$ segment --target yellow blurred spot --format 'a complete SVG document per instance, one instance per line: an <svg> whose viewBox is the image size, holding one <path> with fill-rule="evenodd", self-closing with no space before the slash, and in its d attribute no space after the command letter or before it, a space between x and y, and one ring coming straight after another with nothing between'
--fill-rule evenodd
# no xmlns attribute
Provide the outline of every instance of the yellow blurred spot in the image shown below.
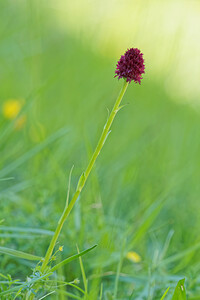
<svg viewBox="0 0 200 300"><path fill-rule="evenodd" d="M61 252L63 251L63 246L60 246L58 250Z"/></svg>
<svg viewBox="0 0 200 300"><path fill-rule="evenodd" d="M17 130L21 130L24 126L26 122L26 115L23 115L18 118L17 119L15 122L15 129Z"/></svg>
<svg viewBox="0 0 200 300"><path fill-rule="evenodd" d="M19 113L22 107L22 102L20 100L14 99L9 99L11 100L7 100L3 105L3 114L5 118L11 120L15 118Z"/></svg>
<svg viewBox="0 0 200 300"><path fill-rule="evenodd" d="M141 259L140 255L133 251L129 251L131 252L128 252L126 256L127 258L128 259L135 263L139 263L141 260Z"/></svg>

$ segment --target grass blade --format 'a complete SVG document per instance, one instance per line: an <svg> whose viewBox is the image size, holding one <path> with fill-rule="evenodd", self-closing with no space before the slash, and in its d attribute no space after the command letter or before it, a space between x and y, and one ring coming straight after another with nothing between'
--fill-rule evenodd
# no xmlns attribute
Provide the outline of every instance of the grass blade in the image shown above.
<svg viewBox="0 0 200 300"><path fill-rule="evenodd" d="M102 300L103 298L102 299L103 295L103 284L101 284L100 290L100 294L99 299Z"/></svg>
<svg viewBox="0 0 200 300"><path fill-rule="evenodd" d="M160 300L164 300L164 299L166 296L170 288L169 286L163 295Z"/></svg>
<svg viewBox="0 0 200 300"><path fill-rule="evenodd" d="M35 261L39 261L43 259L43 258L38 256L32 255L27 253L12 249L4 247L0 247L0 253L13 256L19 258L29 260Z"/></svg>
<svg viewBox="0 0 200 300"><path fill-rule="evenodd" d="M44 235L48 235L51 236L55 233L52 231L36 228L30 228L18 227L0 226L0 231L8 231L26 233L28 232L29 233Z"/></svg>
<svg viewBox="0 0 200 300"><path fill-rule="evenodd" d="M197 243L197 244L177 254L171 256L167 258L162 261L161 261L159 265L165 265L176 261L182 259L180 258L186 257L186 256L200 248L200 243Z"/></svg>
<svg viewBox="0 0 200 300"><path fill-rule="evenodd" d="M58 290L59 295L61 293L65 295L65 296L69 296L71 300L72 299L83 300L83 298L78 296L66 291L62 291Z"/></svg>
<svg viewBox="0 0 200 300"><path fill-rule="evenodd" d="M59 268L66 264L87 253L97 247L97 245L95 245L90 248L88 248L88 249L81 252L66 259L56 265L52 268L51 267L51 272L53 272L57 270Z"/></svg>
<svg viewBox="0 0 200 300"><path fill-rule="evenodd" d="M41 300L45 298L54 293L56 292L54 291L52 291L42 297L37 300Z"/></svg>
<svg viewBox="0 0 200 300"><path fill-rule="evenodd" d="M30 239L28 240L32 239L41 238L41 236L39 235L29 235L25 234L9 233L3 233L1 234L0 232L0 238L9 238L24 239Z"/></svg>
<svg viewBox="0 0 200 300"><path fill-rule="evenodd" d="M135 233L133 238L129 245L129 249L133 248L133 246L140 241L143 236L145 235L149 228L155 220L162 208L163 204L163 199L161 199L154 203L148 208L142 221L138 229Z"/></svg>
<svg viewBox="0 0 200 300"><path fill-rule="evenodd" d="M82 273L83 280L85 291L86 297L87 295L88 288L87 285L87 278L86 277L84 268L81 256L79 256L79 261L81 269L81 273ZM78 245L77 247L78 255L80 253L79 250Z"/></svg>
<svg viewBox="0 0 200 300"><path fill-rule="evenodd" d="M75 165L73 165L70 171L68 183L68 188L66 202L66 206L68 206L69 200L70 187L71 183L71 179L72 173L74 166Z"/></svg>
<svg viewBox="0 0 200 300"><path fill-rule="evenodd" d="M45 140L30 150L14 161L8 165L3 169L0 172L0 177L4 177L11 172L20 166L31 158L42 150L50 144L57 140L59 138L66 134L68 131L68 129L64 128L62 128L53 134Z"/></svg>
<svg viewBox="0 0 200 300"><path fill-rule="evenodd" d="M118 298L117 297L118 286L120 271L121 271L124 255L125 242L126 244L125 240L122 246L120 258L118 265L117 270L115 281L114 292L114 299Z"/></svg>

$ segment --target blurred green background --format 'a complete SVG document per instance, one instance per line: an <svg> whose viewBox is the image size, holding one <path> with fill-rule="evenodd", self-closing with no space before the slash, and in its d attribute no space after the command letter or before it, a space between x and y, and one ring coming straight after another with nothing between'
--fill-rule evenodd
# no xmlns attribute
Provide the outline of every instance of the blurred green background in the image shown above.
<svg viewBox="0 0 200 300"><path fill-rule="evenodd" d="M103 299L111 299L108 293L113 294L119 258L124 257L119 279L117 299L160 299L166 288L171 287L167 299L171 299L173 288L180 278L185 278L189 299L200 299L199 282L200 263L199 259L200 171L200 123L199 118L200 38L200 1L170 0L166 1L106 0L73 0L24 0L0 1L0 111L0 245L43 256L50 240L49 234L33 232L35 228L54 231L65 203L67 185L70 168L74 165L70 196L75 190L78 178L86 166L99 137L108 114L107 109L111 109L123 82L114 78L116 62L128 47L138 47L144 54L146 70L141 86L131 83L123 100L127 106L118 114L109 137L81 196L63 229L58 245L64 245L63 258L76 252L76 243L82 250L97 243L98 247L83 258L88 279L91 299L98 299L101 283L103 283ZM34 264L1 254L0 259L0 272L23 280L30 274ZM82 283L79 262L77 261L62 269L62 274L67 282L79 277ZM131 250L140 256L140 263L126 257ZM13 117L9 112L17 102L20 106L19 114Z"/></svg>

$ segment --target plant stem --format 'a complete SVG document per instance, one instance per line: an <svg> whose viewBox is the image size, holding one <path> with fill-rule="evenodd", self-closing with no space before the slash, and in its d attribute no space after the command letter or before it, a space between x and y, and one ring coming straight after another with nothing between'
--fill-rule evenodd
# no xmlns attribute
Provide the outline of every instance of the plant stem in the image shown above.
<svg viewBox="0 0 200 300"><path fill-rule="evenodd" d="M78 183L76 191L73 196L72 200L70 202L68 206L67 204L60 219L58 222L58 224L47 251L44 260L42 264L42 272L44 272L47 265L51 257L53 251L61 230L66 219L71 211L85 184L90 173L99 154L103 146L110 131L109 131L113 121L116 115L120 108L120 104L127 88L128 84L124 79L124 83L119 95L116 101L107 121L104 127L103 131L96 148L94 152L86 170L81 176Z"/></svg>

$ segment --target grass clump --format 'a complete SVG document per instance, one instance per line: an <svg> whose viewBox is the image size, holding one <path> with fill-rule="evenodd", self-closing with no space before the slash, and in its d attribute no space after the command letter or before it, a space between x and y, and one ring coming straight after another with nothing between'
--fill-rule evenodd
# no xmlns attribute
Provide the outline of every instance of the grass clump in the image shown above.
<svg viewBox="0 0 200 300"><path fill-rule="evenodd" d="M2 250L0 254L1 290L1 297L7 299L30 297L37 291L36 299L46 298L53 299L84 299L86 291L89 299L140 299L172 299L178 281L186 277L187 292L189 299L198 299L199 260L198 256L199 244L198 235L199 213L199 113L188 106L178 104L165 93L163 82L154 80L147 73L142 87L136 86L127 90L126 98L131 103L120 114L113 125L113 130L103 150L87 183L87 188L82 191L61 233L45 274L36 266L37 262L43 259L66 201L66 178L75 163L69 194L69 201L76 191L77 183L80 175L92 155L92 150L100 134L101 125L105 123L106 106L111 107L118 92L118 83L113 79L114 61L94 53L88 45L83 45L79 39L57 30L49 18L45 18L47 12L40 10L40 24L35 14L30 18L31 9L22 5L16 12L11 4L6 7L2 1L0 22L2 30L0 50L0 58L3 65L1 80L1 108L10 99L15 99L23 104L18 117L25 116L20 128L15 127L17 119L6 119L1 109L0 135L1 139L0 182L0 246ZM81 253L90 249L92 245L99 244L95 249L81 258L85 275L83 281L76 245L77 243ZM78 258L64 264L64 260L74 256ZM15 17L14 22L7 22L14 12ZM27 255L38 259L38 261L27 259ZM137 254L131 260L129 254L133 252ZM50 270L60 263L60 268L56 269ZM13 254L18 256L8 255L8 248ZM134 261L139 255L140 261ZM57 251L63 246L63 251Z"/></svg>

